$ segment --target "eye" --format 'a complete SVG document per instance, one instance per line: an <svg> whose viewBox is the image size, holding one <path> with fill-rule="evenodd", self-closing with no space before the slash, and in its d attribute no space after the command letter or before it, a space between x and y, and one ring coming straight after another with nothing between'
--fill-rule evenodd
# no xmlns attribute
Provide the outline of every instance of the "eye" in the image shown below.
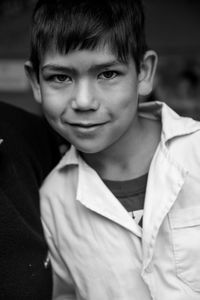
<svg viewBox="0 0 200 300"><path fill-rule="evenodd" d="M61 82L70 81L70 77L66 75L62 74L60 74L52 76L55 82Z"/></svg>
<svg viewBox="0 0 200 300"><path fill-rule="evenodd" d="M105 71L100 74L99 77L101 79L107 80L105 79L111 79L115 78L118 74L118 72L109 70L110 71Z"/></svg>

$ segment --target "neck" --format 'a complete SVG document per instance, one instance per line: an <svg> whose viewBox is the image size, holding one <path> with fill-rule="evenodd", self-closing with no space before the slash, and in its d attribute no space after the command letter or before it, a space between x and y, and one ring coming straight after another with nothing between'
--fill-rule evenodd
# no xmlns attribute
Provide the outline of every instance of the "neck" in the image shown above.
<svg viewBox="0 0 200 300"><path fill-rule="evenodd" d="M135 178L140 176L148 172L149 166L154 153L160 138L160 129L158 129L158 123L154 121L150 121L145 119L140 119L137 125L132 132L131 139L130 136L126 136L114 145L100 152L92 154L82 154L84 159L91 167L95 169L100 176L105 179L116 180L127 180Z"/></svg>

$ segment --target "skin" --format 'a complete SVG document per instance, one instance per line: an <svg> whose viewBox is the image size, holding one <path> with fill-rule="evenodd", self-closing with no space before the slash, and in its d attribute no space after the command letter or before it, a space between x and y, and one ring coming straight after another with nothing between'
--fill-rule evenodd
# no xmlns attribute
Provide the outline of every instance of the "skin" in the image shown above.
<svg viewBox="0 0 200 300"><path fill-rule="evenodd" d="M144 172L148 165L153 153L157 144L159 130L157 125L151 121L147 121L139 117L137 112L139 95L146 95L151 91L156 62L156 56L154 52L150 51L145 54L143 62L141 62L141 69L139 74L137 73L134 60L130 57L127 63L120 62L114 54L106 47L93 50L76 50L65 55L53 51L47 52L41 63L39 78L39 83L37 80L34 71L30 62L25 65L32 85L34 94L37 101L41 102L45 116L54 129L78 149L82 154L85 160L99 172L102 177L113 177L117 170L121 172L119 177L124 179L123 172L127 178L135 176L128 166L133 165L139 160L145 167L139 171ZM151 142L148 137L154 130L156 138ZM144 158L146 153L148 158Z"/></svg>

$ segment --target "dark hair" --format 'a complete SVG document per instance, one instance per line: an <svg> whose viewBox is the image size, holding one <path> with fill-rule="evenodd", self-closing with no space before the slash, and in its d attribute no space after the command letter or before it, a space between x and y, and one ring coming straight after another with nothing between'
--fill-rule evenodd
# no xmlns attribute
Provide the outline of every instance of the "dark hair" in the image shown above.
<svg viewBox="0 0 200 300"><path fill-rule="evenodd" d="M140 0L101 0L97 1L93 0L39 0L34 10L32 22L31 53L30 59L33 65L34 70L38 73L41 59L48 49L52 47L60 53L65 54L75 49L93 49L104 44L108 45L113 53L122 61L126 62L131 54L135 61L137 72L140 68L140 63L144 54L147 49L145 38L144 25L144 14L142 4Z"/></svg>

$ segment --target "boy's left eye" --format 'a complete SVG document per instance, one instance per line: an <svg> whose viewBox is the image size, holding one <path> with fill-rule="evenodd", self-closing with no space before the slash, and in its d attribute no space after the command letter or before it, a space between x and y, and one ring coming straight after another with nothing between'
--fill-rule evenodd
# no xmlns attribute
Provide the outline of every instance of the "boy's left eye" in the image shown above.
<svg viewBox="0 0 200 300"><path fill-rule="evenodd" d="M118 74L118 72L114 71L112 71L108 70L110 71L105 71L100 74L99 77L101 79L111 79L115 78Z"/></svg>
<svg viewBox="0 0 200 300"><path fill-rule="evenodd" d="M69 80L69 76L62 74L58 75L56 75L54 76L54 80L57 82L64 82Z"/></svg>

